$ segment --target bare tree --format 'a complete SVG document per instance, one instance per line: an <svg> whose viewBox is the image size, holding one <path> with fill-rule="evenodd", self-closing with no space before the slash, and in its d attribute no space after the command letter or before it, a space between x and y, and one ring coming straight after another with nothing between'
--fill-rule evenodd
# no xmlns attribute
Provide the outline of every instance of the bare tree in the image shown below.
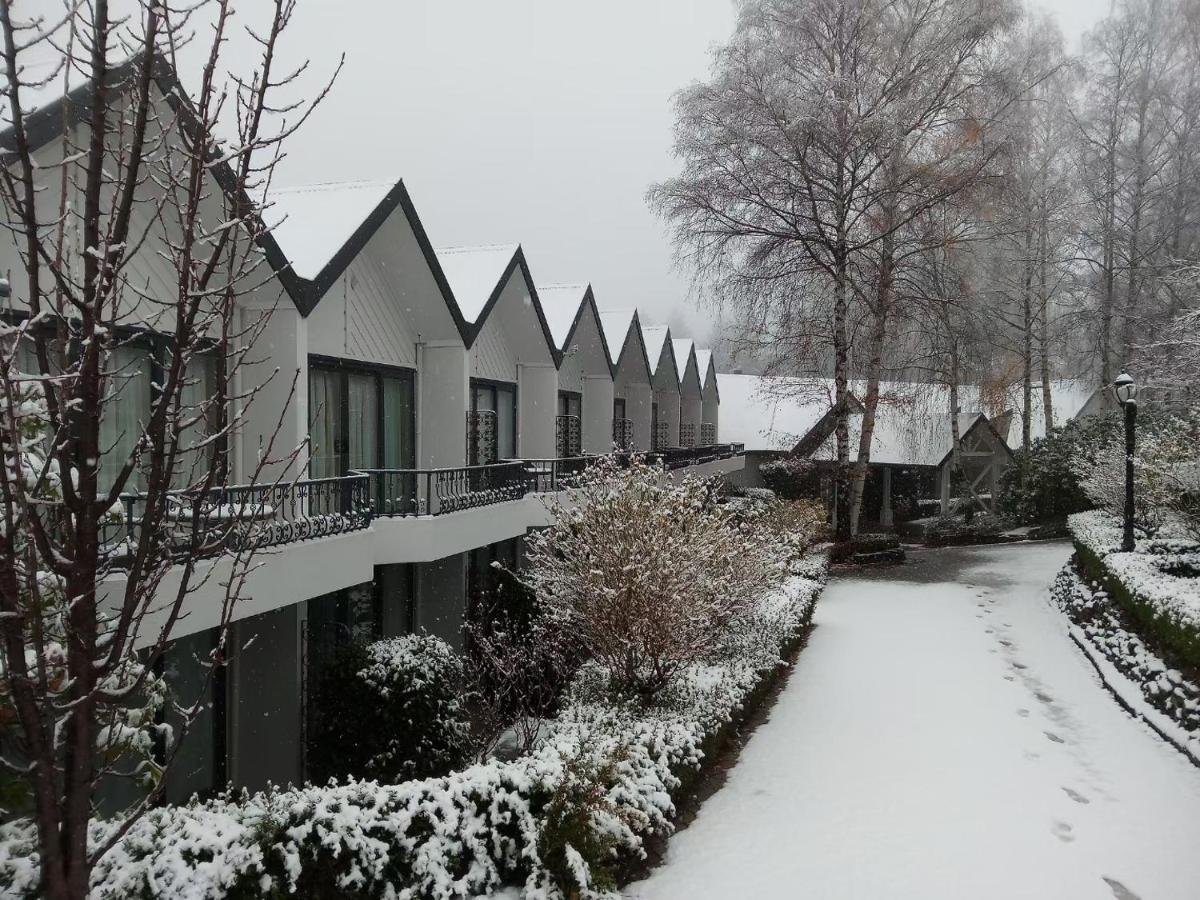
<svg viewBox="0 0 1200 900"><path fill-rule="evenodd" d="M717 52L712 79L684 90L677 100L676 153L683 161L684 173L650 190L651 203L671 222L681 257L696 266L701 278L736 285L780 279L793 292L798 284L824 283L813 295L829 303L828 333L835 392L840 537L849 536L851 500L848 387L852 362L854 304L867 300L873 310L868 395L876 399L889 312L894 235L927 208L960 190L984 169L995 150L984 139L988 110L975 94L1003 95L1003 85L994 84L987 60L993 40L1014 17L1010 4L916 0L758 0L742 5L734 38ZM859 492L869 455L875 402L873 398L859 446ZM856 280L856 268L878 272L876 283L866 288ZM726 289L719 294L736 306L746 292Z"/></svg>
<svg viewBox="0 0 1200 900"><path fill-rule="evenodd" d="M242 302L257 292L278 291L263 251L268 239L255 198L267 189L284 140L303 122L314 103L273 99L296 82L298 71L279 72L278 52L295 4L275 0L246 28L259 53L243 76L226 71L223 56L235 12L231 0L182 5L142 0L122 19L102 0L64 3L56 16L25 13L14 0L0 0L5 75L3 155L0 184L11 258L20 262L0 353L0 439L8 472L0 485L3 521L0 543L0 701L10 728L3 763L26 781L39 840L43 893L50 898L85 898L92 868L163 791L164 777L198 705L174 700L175 734L155 720L172 702L155 674L191 594L215 574L196 561L219 549L233 558L223 576L218 647L204 663L210 676L225 656L224 631L254 555L253 523L270 513L262 495L229 494L233 449L255 398L270 380L294 386L295 373L268 373L253 347L270 319ZM238 473L246 484L289 477L300 447L273 448L279 410L272 409L255 459ZM97 788L112 779L133 777L143 784L141 797L89 838ZM175 78L173 62L198 33L205 37L192 101Z"/></svg>

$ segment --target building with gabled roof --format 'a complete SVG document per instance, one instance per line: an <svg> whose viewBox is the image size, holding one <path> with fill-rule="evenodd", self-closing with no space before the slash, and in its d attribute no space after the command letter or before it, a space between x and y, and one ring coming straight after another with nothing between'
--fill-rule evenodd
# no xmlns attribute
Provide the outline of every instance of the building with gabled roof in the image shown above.
<svg viewBox="0 0 1200 900"><path fill-rule="evenodd" d="M613 447L614 396L614 366L590 284L539 285L538 295L560 354L558 378L558 406L556 422L556 451L559 458L571 458L586 453L608 453Z"/></svg>
<svg viewBox="0 0 1200 900"><path fill-rule="evenodd" d="M206 711L189 730L194 772L167 785L168 801L209 792L303 781L305 692L340 641L374 639L425 630L459 646L469 600L490 588L494 562L517 567L522 536L552 520L543 496L566 490L586 460L565 460L555 431L564 394L580 395L582 452L604 453L618 432L639 449L651 448L652 369L636 311L601 313L587 285L536 287L518 244L434 249L401 179L273 186L257 209L266 230L256 237L271 270L240 303L246 322L263 313L252 362L242 369L239 390L255 400L234 445L231 479L250 478L267 434L281 446L308 448L302 471L272 472L259 485L232 484L189 498L193 508L227 523L232 510L254 510L236 525L263 552L246 576L228 637L218 634L237 547L216 541L179 545L196 567L184 607L172 624L158 605L146 609L144 636L166 627L179 652L168 655L169 670L186 684L206 683L205 696L184 697ZM45 171L62 164L62 128L78 129L89 99L84 85L67 104L49 103L29 116L34 156ZM149 217L137 223L149 244L122 274L142 287L139 296L169 293L174 273L154 251L161 222ZM201 212L205 223L228 222L222 203L249 204L220 159L204 170L215 181ZM126 377L144 377L147 398L154 354L170 352L170 334L156 334L147 318L124 350L140 353ZM154 77L164 123L177 114L186 130L191 113L183 89L164 63ZM720 454L663 456L663 463L705 476L734 471L742 461L732 449ZM220 678L204 679L194 666L222 645L228 662ZM11 236L0 240L0 267L16 271L23 265ZM160 525L136 511L138 496L129 496L128 535ZM120 597L124 580L118 562L98 590L105 599ZM23 316L19 284L0 315ZM126 89L132 69L113 69L114 88ZM175 566L163 582L164 593L178 588L181 569Z"/></svg>
<svg viewBox="0 0 1200 900"><path fill-rule="evenodd" d="M675 357L670 330L668 326L655 326L642 329L652 374L653 396L652 419L653 449L660 450L679 446L680 406L681 395L680 382L680 370Z"/></svg>
<svg viewBox="0 0 1200 900"><path fill-rule="evenodd" d="M701 426L703 419L703 386L693 340L686 338L676 338L671 341L673 355L677 363L679 378L680 400L680 424L679 445L683 447L693 447L701 444Z"/></svg>
<svg viewBox="0 0 1200 900"><path fill-rule="evenodd" d="M600 309L599 314L614 370L614 444L621 449L646 451L653 448L653 375L637 310L633 308Z"/></svg>
<svg viewBox="0 0 1200 900"><path fill-rule="evenodd" d="M712 445L717 443L719 432L719 418L720 396L717 373L711 349L696 349L697 368L701 374L702 390L701 445Z"/></svg>
<svg viewBox="0 0 1200 900"><path fill-rule="evenodd" d="M467 372L470 401L467 417L467 463L473 465L518 458L553 458L555 454L555 412L557 408L557 368L561 359L537 295L536 288L519 243L437 249L436 254L469 327Z"/></svg>

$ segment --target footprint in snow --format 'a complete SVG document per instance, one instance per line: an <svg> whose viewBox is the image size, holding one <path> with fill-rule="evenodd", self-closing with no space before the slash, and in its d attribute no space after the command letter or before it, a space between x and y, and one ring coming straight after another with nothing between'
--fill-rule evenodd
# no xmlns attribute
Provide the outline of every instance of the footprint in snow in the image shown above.
<svg viewBox="0 0 1200 900"><path fill-rule="evenodd" d="M1079 792L1064 786L1062 789L1070 799L1079 804L1086 805L1090 803L1090 800L1085 796Z"/></svg>
<svg viewBox="0 0 1200 900"><path fill-rule="evenodd" d="M1069 843L1075 840L1073 833L1073 829L1070 824L1060 821L1056 821L1053 825L1051 831L1059 840L1065 843Z"/></svg>
<svg viewBox="0 0 1200 900"><path fill-rule="evenodd" d="M1015 681L1015 680L1014 676L1010 675L1007 675L1003 676L1004 680L1011 682Z"/></svg>
<svg viewBox="0 0 1200 900"><path fill-rule="evenodd" d="M1014 647L1013 642L1005 639L1001 639L1000 642L1002 645L1010 649Z"/></svg>
<svg viewBox="0 0 1200 900"><path fill-rule="evenodd" d="M1041 702L1048 705L1053 704L1054 700L1051 696L1041 691L1035 691L1035 698Z"/></svg>
<svg viewBox="0 0 1200 900"><path fill-rule="evenodd" d="M1066 742L1061 737L1056 734L1052 732L1046 731L1044 733L1047 738L1053 742L1062 744Z"/></svg>
<svg viewBox="0 0 1200 900"><path fill-rule="evenodd" d="M1027 669L1027 666L1025 664L1015 661L1011 662L1012 667L1021 670Z"/></svg>
<svg viewBox="0 0 1200 900"><path fill-rule="evenodd" d="M1017 710L1017 715L1023 718L1027 718L1030 714L1030 710L1026 708L1021 708Z"/></svg>
<svg viewBox="0 0 1200 900"><path fill-rule="evenodd" d="M1141 900L1141 898L1123 884L1115 879L1110 878L1106 876L1102 876L1103 880L1109 887L1117 900Z"/></svg>

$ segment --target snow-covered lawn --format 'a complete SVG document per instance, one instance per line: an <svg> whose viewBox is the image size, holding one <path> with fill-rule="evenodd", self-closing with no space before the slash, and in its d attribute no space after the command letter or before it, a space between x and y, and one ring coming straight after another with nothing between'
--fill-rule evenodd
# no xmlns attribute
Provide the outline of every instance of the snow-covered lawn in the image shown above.
<svg viewBox="0 0 1200 900"><path fill-rule="evenodd" d="M1195 900L1200 889L1200 770L1117 704L1068 635L1066 619L1049 604L1047 589L1071 552L1066 542L921 552L904 568L832 581L817 608L815 629L768 721L754 734L725 785L704 804L695 822L672 838L665 864L625 893L640 900L813 897L823 900L1091 900Z"/></svg>

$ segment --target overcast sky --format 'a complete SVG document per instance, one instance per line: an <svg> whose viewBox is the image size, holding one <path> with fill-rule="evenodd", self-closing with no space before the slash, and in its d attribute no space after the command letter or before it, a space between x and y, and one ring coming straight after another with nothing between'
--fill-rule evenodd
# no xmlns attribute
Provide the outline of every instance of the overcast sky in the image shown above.
<svg viewBox="0 0 1200 900"><path fill-rule="evenodd" d="M537 281L591 281L602 305L637 305L656 323L678 310L701 339L707 337L709 314L692 306L686 274L675 271L662 224L647 209L643 197L649 183L673 174L671 94L707 71L709 48L731 32L734 6L728 0L343 0L301 0L289 40L290 49L310 56L315 73L331 71L339 52L346 51L347 62L330 98L292 143L282 178L289 183L403 176L435 245L521 241ZM1071 45L1106 9L1109 0L1053 0L1044 5L1056 12Z"/></svg>

